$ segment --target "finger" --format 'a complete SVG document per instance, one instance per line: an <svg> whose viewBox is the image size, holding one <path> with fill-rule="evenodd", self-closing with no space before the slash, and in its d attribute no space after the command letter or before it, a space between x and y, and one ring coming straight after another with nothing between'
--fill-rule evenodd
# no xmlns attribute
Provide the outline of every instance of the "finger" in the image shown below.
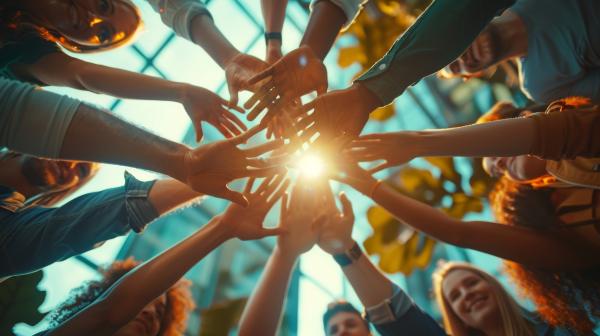
<svg viewBox="0 0 600 336"><path fill-rule="evenodd" d="M199 123L194 123L194 125L196 136L196 142L201 142L203 138L203 132L200 121Z"/></svg>
<svg viewBox="0 0 600 336"><path fill-rule="evenodd" d="M229 139L234 137L234 135L223 125L219 123L220 124L216 124L210 123L213 124L222 135Z"/></svg>
<svg viewBox="0 0 600 336"><path fill-rule="evenodd" d="M230 95L230 99L228 103L228 105L230 105L237 106L238 102L238 93L239 91L237 87L232 83L228 82L228 90Z"/></svg>
<svg viewBox="0 0 600 336"><path fill-rule="evenodd" d="M284 143L284 141L280 139L276 139L266 143L253 147L242 150L247 158L256 157L268 152L269 152L281 147Z"/></svg>
<svg viewBox="0 0 600 336"><path fill-rule="evenodd" d="M259 195L263 193L269 186L274 180L278 179L281 175L275 175L265 179L257 189L255 193Z"/></svg>
<svg viewBox="0 0 600 336"><path fill-rule="evenodd" d="M311 230L312 228L313 232L318 231L325 225L328 219L328 218L327 214L322 214L311 223Z"/></svg>
<svg viewBox="0 0 600 336"><path fill-rule="evenodd" d="M280 211L280 225L285 222L284 219L286 218L287 214L288 201L289 195L287 191L286 190L283 194L282 199Z"/></svg>
<svg viewBox="0 0 600 336"><path fill-rule="evenodd" d="M277 228L272 228L266 229L268 228L262 228L259 234L259 238L262 238L270 236L274 236L284 234L288 232L288 230L282 227L275 227Z"/></svg>
<svg viewBox="0 0 600 336"><path fill-rule="evenodd" d="M245 175L249 177L253 176L254 177L263 177L270 176L278 174L286 174L287 170L283 167L272 167L268 168L248 169L247 168Z"/></svg>
<svg viewBox="0 0 600 336"><path fill-rule="evenodd" d="M255 181L255 179L256 178L252 177L250 178L249 178L247 183L246 184L245 188L243 192L244 194L248 194L251 193L253 185Z"/></svg>
<svg viewBox="0 0 600 336"><path fill-rule="evenodd" d="M372 175L380 171L388 168L392 166L391 164L386 161L386 162L383 163L373 168L367 170L368 173Z"/></svg>
<svg viewBox="0 0 600 336"><path fill-rule="evenodd" d="M272 84L269 82L264 85L259 89L248 99L244 105L244 108L248 109L252 107L264 99L265 96L269 94L270 91L274 89Z"/></svg>
<svg viewBox="0 0 600 336"><path fill-rule="evenodd" d="M357 141L364 140L383 140L384 138L388 134L384 133L371 133L369 134L361 135L358 139Z"/></svg>
<svg viewBox="0 0 600 336"><path fill-rule="evenodd" d="M258 117L263 110L268 107L270 109L274 107L277 96L277 94L274 89L267 94L261 100L251 111L247 116L248 121L252 121Z"/></svg>
<svg viewBox="0 0 600 336"><path fill-rule="evenodd" d="M255 135L260 132L265 128L261 125L257 125L242 134L231 139L232 142L237 145L237 144L241 144L246 142Z"/></svg>
<svg viewBox="0 0 600 336"><path fill-rule="evenodd" d="M276 63L248 80L248 85L253 85L268 77L273 75L275 70L275 65L278 63Z"/></svg>
<svg viewBox="0 0 600 336"><path fill-rule="evenodd" d="M316 105L316 101L318 98L314 100L313 100L310 102L301 106L301 107L298 109L304 113L306 113L309 111L314 109Z"/></svg>
<svg viewBox="0 0 600 336"><path fill-rule="evenodd" d="M223 117L235 123L241 130L246 131L247 129L247 127L242 120L232 113L230 111L224 110L223 115Z"/></svg>
<svg viewBox="0 0 600 336"><path fill-rule="evenodd" d="M246 160L248 166L256 168L265 168L270 167L275 165L262 158L250 158Z"/></svg>
<svg viewBox="0 0 600 336"><path fill-rule="evenodd" d="M237 104L237 100L235 104L230 101L229 101L222 99L222 102L221 102L224 107L228 109L232 109L243 114L245 113L245 110L240 107Z"/></svg>
<svg viewBox="0 0 600 336"><path fill-rule="evenodd" d="M230 121L230 120L223 117L221 118L220 119L220 123L230 131L230 133L234 135L235 136L241 135L243 131L240 129L239 129L237 125Z"/></svg>
<svg viewBox="0 0 600 336"><path fill-rule="evenodd" d="M278 200L278 199L282 197L286 192L290 184L290 181L291 180L287 179L283 181L279 187L270 197L267 204L268 204L269 210Z"/></svg>
<svg viewBox="0 0 600 336"><path fill-rule="evenodd" d="M348 218L354 220L354 214L351 202L347 196L344 192L341 192L339 196L342 204L342 206L344 218Z"/></svg>
<svg viewBox="0 0 600 336"><path fill-rule="evenodd" d="M246 197L242 194L238 192L232 190L227 187L220 193L215 195L216 196L229 200L241 206L246 207L247 207L249 203Z"/></svg>

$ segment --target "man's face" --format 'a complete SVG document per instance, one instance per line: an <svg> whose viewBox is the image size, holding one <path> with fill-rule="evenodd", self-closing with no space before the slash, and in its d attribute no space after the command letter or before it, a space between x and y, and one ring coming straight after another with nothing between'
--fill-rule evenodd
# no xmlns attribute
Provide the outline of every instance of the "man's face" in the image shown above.
<svg viewBox="0 0 600 336"><path fill-rule="evenodd" d="M498 44L492 29L488 27L483 30L461 56L445 68L446 71L454 75L461 76L476 76L484 70L498 62Z"/></svg>
<svg viewBox="0 0 600 336"><path fill-rule="evenodd" d="M349 312L339 312L330 318L327 327L327 336L369 336L370 333L363 320L361 316L355 313Z"/></svg>
<svg viewBox="0 0 600 336"><path fill-rule="evenodd" d="M92 166L86 162L52 160L44 159L28 155L20 155L19 160L21 167L21 173L31 185L39 189L40 192L65 190L76 185L80 180L89 176L91 172Z"/></svg>

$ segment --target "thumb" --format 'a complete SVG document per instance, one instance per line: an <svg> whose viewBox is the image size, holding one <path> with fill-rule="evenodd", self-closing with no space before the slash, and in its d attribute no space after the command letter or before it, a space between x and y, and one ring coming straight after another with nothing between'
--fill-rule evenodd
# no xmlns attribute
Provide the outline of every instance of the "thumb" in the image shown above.
<svg viewBox="0 0 600 336"><path fill-rule="evenodd" d="M238 94L239 90L235 84L228 82L228 89L230 96L229 105L232 106L237 106L238 102Z"/></svg>
<svg viewBox="0 0 600 336"><path fill-rule="evenodd" d="M277 228L269 228L271 229L264 228L261 230L260 237L262 238L270 236L274 236L284 234L288 232L288 230L284 228L280 227L275 227Z"/></svg>
<svg viewBox="0 0 600 336"><path fill-rule="evenodd" d="M221 197L237 204L244 207L247 207L249 203L246 197L241 193L232 190L226 187L223 191L223 192L218 195L217 196Z"/></svg>
<svg viewBox="0 0 600 336"><path fill-rule="evenodd" d="M196 142L201 142L203 138L203 132L202 127L200 122L196 123L194 125L196 136Z"/></svg>

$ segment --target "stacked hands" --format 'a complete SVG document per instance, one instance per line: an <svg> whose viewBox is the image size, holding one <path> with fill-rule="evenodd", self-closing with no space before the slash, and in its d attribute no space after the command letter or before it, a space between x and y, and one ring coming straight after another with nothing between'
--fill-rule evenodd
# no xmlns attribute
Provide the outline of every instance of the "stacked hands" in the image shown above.
<svg viewBox="0 0 600 336"><path fill-rule="evenodd" d="M198 141L202 138L200 122L205 121L216 127L227 139L204 145L189 151L184 155L183 181L199 192L227 199L233 202L221 218L225 226L230 226L234 236L244 239L253 239L276 234L287 233L279 238L279 246L286 246L285 253L300 254L316 242L328 253L337 253L352 246L350 234L354 218L351 204L345 195L340 195L343 211L338 210L327 182L327 177L347 184L371 197L379 182L370 175L387 167L410 161L415 155L397 149L405 147L408 133L372 134L357 138L368 118L370 112L379 105L378 100L359 83L347 89L327 93L327 74L324 65L309 47L303 46L281 57L274 53L270 56L271 65L252 56L240 53L227 62L225 69L231 99L227 101L205 90L190 90L185 94L184 104L195 126ZM285 176L290 156L303 147L318 148L335 167L328 171L326 178L308 181L301 178L295 185L289 198L286 191L290 182ZM243 107L250 110L247 117L251 121L263 115L259 124L248 131L242 121L227 109L244 113L238 105L239 93L242 89L254 93L245 103ZM264 229L261 224L267 212L282 197L280 225L277 229ZM238 147L266 128L268 138L276 138L261 145L244 149ZM246 177L250 178L242 193L229 189L228 183ZM383 163L368 171L361 168L357 162L383 160ZM316 91L318 97L305 105L301 104L300 97ZM265 178L256 191L251 191L256 178ZM269 159L260 157L271 152ZM247 223L236 227L235 222Z"/></svg>

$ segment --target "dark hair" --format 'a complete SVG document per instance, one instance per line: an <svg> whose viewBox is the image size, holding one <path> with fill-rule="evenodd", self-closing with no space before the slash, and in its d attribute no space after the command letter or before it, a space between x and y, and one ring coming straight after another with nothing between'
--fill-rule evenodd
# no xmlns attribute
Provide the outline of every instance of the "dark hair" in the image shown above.
<svg viewBox="0 0 600 336"><path fill-rule="evenodd" d="M546 110L547 105L541 104L537 104L528 106L523 108L519 108L515 106L512 102L504 101L499 101L490 108L490 110L479 117L476 122L477 124L482 123L489 122L497 120L505 119L514 118L521 116L524 111L541 112Z"/></svg>
<svg viewBox="0 0 600 336"><path fill-rule="evenodd" d="M346 301L340 300L339 301L335 301L328 304L327 309L323 316L323 326L326 333L327 333L327 327L329 322L332 317L339 313L344 312L354 313L354 314L358 315L365 325L366 329L370 331L370 326L367 320L364 319L361 314L353 305Z"/></svg>
<svg viewBox="0 0 600 336"><path fill-rule="evenodd" d="M76 314L87 306L91 304L118 280L140 263L132 258L126 260L122 261L116 261L106 268L100 270L102 277L100 280L90 281L80 287L73 290L69 299L68 299L52 312L50 318L52 326L57 326ZM195 306L189 287L191 283L187 280L183 279L166 291L167 302L165 313L162 318L159 335L164 336L174 336L184 334L186 329L188 316L190 312Z"/></svg>
<svg viewBox="0 0 600 336"><path fill-rule="evenodd" d="M600 316L600 267L585 271L555 272L528 266L510 261L504 261L505 271L517 286L520 294L534 302L541 317L553 326L565 326L582 334L590 334L594 327L593 319ZM517 183L503 177L498 181L490 195L490 203L497 220L504 224L539 229L548 229L561 223L555 214L555 208L551 202L552 188L543 188L535 189L529 185Z"/></svg>

